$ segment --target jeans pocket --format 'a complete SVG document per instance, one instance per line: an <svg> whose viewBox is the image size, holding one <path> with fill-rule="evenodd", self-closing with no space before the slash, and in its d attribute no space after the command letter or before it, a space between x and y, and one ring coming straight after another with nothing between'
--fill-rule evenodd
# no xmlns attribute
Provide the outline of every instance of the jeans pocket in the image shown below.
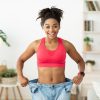
<svg viewBox="0 0 100 100"><path fill-rule="evenodd" d="M66 93L70 93L71 91L72 90L68 90L66 87L65 90Z"/></svg>
<svg viewBox="0 0 100 100"><path fill-rule="evenodd" d="M31 93L36 93L38 90L38 86L37 85L33 83L29 83L29 86Z"/></svg>
<svg viewBox="0 0 100 100"><path fill-rule="evenodd" d="M72 80L68 79L70 80L67 80L65 87L64 85L65 91L68 92L66 93L71 92L72 87L73 83Z"/></svg>
<svg viewBox="0 0 100 100"><path fill-rule="evenodd" d="M31 92L31 93L35 93L38 92L38 87L32 87L30 88Z"/></svg>
<svg viewBox="0 0 100 100"><path fill-rule="evenodd" d="M69 93L67 92L71 92L72 86L72 84L68 85L67 85L64 87L66 92Z"/></svg>

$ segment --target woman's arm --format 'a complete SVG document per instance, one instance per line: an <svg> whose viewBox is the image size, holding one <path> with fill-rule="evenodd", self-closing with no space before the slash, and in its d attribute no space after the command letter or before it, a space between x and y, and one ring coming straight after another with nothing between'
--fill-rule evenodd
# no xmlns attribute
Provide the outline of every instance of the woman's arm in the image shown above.
<svg viewBox="0 0 100 100"><path fill-rule="evenodd" d="M35 52L36 46L36 41L35 41L31 43L26 50L22 53L17 62L17 70L18 78L20 82L20 83L22 86L26 86L28 84L28 80L23 74L23 72L24 62L30 58Z"/></svg>
<svg viewBox="0 0 100 100"><path fill-rule="evenodd" d="M85 63L83 59L80 55L75 48L73 44L67 41L65 41L65 44L64 42L66 49L67 47L67 52L69 55L78 65L79 72L84 72L85 68ZM83 76L84 75L79 74L73 78L73 82L77 84L80 84L81 80L82 82Z"/></svg>

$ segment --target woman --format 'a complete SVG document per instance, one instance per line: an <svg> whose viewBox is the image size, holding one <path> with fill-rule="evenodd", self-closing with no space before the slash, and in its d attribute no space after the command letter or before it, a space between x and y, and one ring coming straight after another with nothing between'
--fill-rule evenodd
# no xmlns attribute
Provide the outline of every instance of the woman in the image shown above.
<svg viewBox="0 0 100 100"><path fill-rule="evenodd" d="M27 86L25 85L29 84L32 94L32 100L70 100L70 94L71 88L73 83L78 84L76 85L80 84L83 79L84 75L85 64L82 58L76 50L72 43L59 37L57 37L60 27L60 23L63 13L64 12L60 9L53 7L49 8L46 8L41 10L37 19L41 18L41 25L46 35L46 37L44 37L41 39L33 41L28 47L25 51L19 58L17 64L18 80L19 78L20 84L23 86ZM38 74L38 79L31 80L29 81L23 74L22 70L24 66L24 62L30 58L31 56L35 54L35 53L37 54L37 58ZM78 64L79 72L72 80L65 78L65 72L64 74L65 69L65 65L66 55L67 54Z"/></svg>

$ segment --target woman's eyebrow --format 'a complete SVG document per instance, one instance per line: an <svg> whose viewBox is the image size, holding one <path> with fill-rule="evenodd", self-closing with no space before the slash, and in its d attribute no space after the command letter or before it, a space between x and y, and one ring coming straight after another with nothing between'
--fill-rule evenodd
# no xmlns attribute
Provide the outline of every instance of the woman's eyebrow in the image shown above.
<svg viewBox="0 0 100 100"><path fill-rule="evenodd" d="M57 25L57 23L56 23L52 25ZM44 25L48 25L50 24L46 24Z"/></svg>

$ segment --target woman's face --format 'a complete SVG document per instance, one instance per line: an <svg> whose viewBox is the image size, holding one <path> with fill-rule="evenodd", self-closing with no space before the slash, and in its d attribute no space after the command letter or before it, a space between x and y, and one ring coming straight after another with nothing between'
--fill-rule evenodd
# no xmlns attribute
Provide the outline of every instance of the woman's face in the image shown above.
<svg viewBox="0 0 100 100"><path fill-rule="evenodd" d="M45 20L44 25L42 27L46 34L48 38L52 39L56 38L60 28L60 26L57 20L52 18L48 18L50 19Z"/></svg>

